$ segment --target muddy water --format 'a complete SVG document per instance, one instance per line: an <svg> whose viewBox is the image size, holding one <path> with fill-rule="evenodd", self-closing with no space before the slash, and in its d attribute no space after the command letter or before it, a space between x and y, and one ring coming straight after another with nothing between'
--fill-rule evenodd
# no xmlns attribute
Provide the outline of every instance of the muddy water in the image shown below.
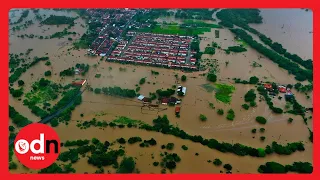
<svg viewBox="0 0 320 180"><path fill-rule="evenodd" d="M75 31L78 34L74 35L70 35L60 39L56 38L52 39L41 39L35 38L31 39L27 38L22 39L17 37L18 35L27 34L29 35L32 34L40 36L49 36L56 32L61 31L68 26L64 25L56 26L52 26L46 25L40 26L39 21L35 20L35 15L33 11L29 11L28 17L23 20L20 24L22 24L26 21L33 20L34 24L28 27L27 29L15 32L11 31L10 34L10 44L9 49L10 53L24 53L30 48L34 50L29 54L30 60L28 58L26 62L31 62L35 56L39 57L48 56L52 65L53 66L46 66L44 62L40 62L36 65L32 67L19 78L25 82L24 89L25 93L31 91L31 85L42 77L43 77L45 71L51 70L53 75L49 79L53 80L53 81L58 83L60 81L59 72L71 66L77 64L74 62L81 62L81 59L88 59L83 56L84 51L73 51L69 56L67 49L71 48L72 42L67 40L68 37L72 37L73 39L77 39L87 30L80 25L85 23L83 20L79 18L75 21L75 26L70 29L71 32ZM27 107L23 106L22 102L15 99L10 96L9 101L10 105L14 106L17 111L31 120L36 121L40 119L34 115L30 111ZM60 11L48 10L40 10L39 13L43 18L48 17L53 14L58 15L63 15L76 18L77 14L73 12ZM16 12L9 12L11 13L17 13Z"/></svg>
<svg viewBox="0 0 320 180"><path fill-rule="evenodd" d="M165 152L160 148L162 144L166 144L170 142L174 142L175 146L171 152L177 153L181 158L181 162L177 164L177 167L174 171L174 173L218 173L225 170L221 167L217 167L212 164L207 162L209 160L213 160L218 157L224 163L230 163L233 167L233 173L253 173L257 172L257 167L262 164L268 161L279 161L279 157L282 163L286 164L290 164L295 161L311 161L312 157L303 155L306 153L310 154L309 150L303 153L295 153L289 156L284 156L272 155L265 158L239 157L233 154L224 153L205 147L200 144L192 142L188 140L182 140L170 135L163 135L158 133L141 130L135 128L131 129L126 128L118 129L106 128L104 131L96 128L92 128L85 130L81 130L74 125L72 122L68 127L64 126L59 127L57 130L62 141L69 140L75 140L83 138L90 139L97 137L101 142L107 141L112 142L121 137L127 139L133 136L139 136L145 139L149 139L152 137L157 141L157 145L153 147L143 148L139 147L138 143L133 145L124 145L127 157L128 156L136 157L136 168L140 170L143 173L160 173L161 169L160 167L155 167L151 164L156 161L161 162L160 154ZM94 173L98 168L87 164L87 158L81 158L81 160L72 166L77 170L77 173L82 173L86 172L90 173ZM109 171L114 174L115 170L110 167L105 167L105 172ZM31 172L23 168L19 168L19 172ZM189 149L185 151L180 147L185 144ZM116 149L120 146L116 144L111 149ZM200 166L190 166L195 163L202 165ZM62 152L66 150L66 148L62 148ZM196 157L195 152L200 155ZM18 171L11 171L14 173L18 173ZM154 159L151 158L153 154ZM67 130L69 133L65 133Z"/></svg>
<svg viewBox="0 0 320 180"><path fill-rule="evenodd" d="M283 45L289 52L298 54L300 56L304 59L312 59L313 49L313 12L310 10L307 12L301 9L261 9L261 14L263 18L263 23L259 25L253 24L250 26L261 32L268 36L273 40Z"/></svg>
<svg viewBox="0 0 320 180"><path fill-rule="evenodd" d="M159 173L161 169L152 165L153 161L159 161L159 155L160 145L170 142L174 142L176 146L175 151L183 158L174 173L218 173L222 169L206 162L215 158L220 158L223 162L232 164L235 169L232 173L256 173L258 166L268 161L276 161L283 164L289 164L295 161L305 161L312 162L312 145L308 139L309 133L301 117L288 114L276 115L271 112L264 101L259 102L257 97L257 107L244 110L241 106L244 102L244 94L255 86L249 85L235 84L236 89L232 96L232 103L228 105L216 101L213 93L206 92L200 85L208 83L204 77L199 76L199 72L193 73L183 73L179 71L151 67L128 65L123 65L101 61L99 57L92 58L84 56L85 50L67 50L72 47L67 38L46 40L30 39L21 40L15 36L21 34L49 35L57 31L62 31L64 27L48 26L39 28L36 24L31 26L26 30L10 36L10 53L17 53L24 52L29 48L35 49L29 56L49 56L52 65L48 67L42 62L31 68L19 78L26 82L25 89L29 91L32 83L40 79L47 70L52 70L52 81L65 85L78 78L88 78L89 85L94 88L117 86L124 88L135 89L141 78L146 77L146 83L141 86L139 93L148 96L150 92L154 92L158 89L165 89L170 88L174 85L182 85L187 87L187 94L182 99L180 119L174 116L174 107L160 105L160 111L141 109L141 103L136 99L127 99L95 94L89 91L83 92L83 103L73 111L71 123L67 126L62 124L55 128L62 141L70 140L98 138L102 141L112 141L120 137L128 138L134 135L146 139L155 138L158 143L158 147L146 148L141 148L137 145L126 146L127 154L137 158L137 168L143 173ZM264 147L274 141L284 144L288 142L303 141L306 147L306 151L288 156L280 156L274 155L261 159L249 157L241 157L231 154L224 154L195 143L162 134L135 129L115 129L107 128L103 130L92 128L81 130L75 125L77 121L89 120L93 118L110 121L120 116L125 116L151 124L156 116L167 114L171 124L176 125L188 133L231 143L240 143L254 147ZM218 50L214 56L203 55L202 59L217 59L219 65L218 82L232 84L232 78L248 79L252 76L256 76L265 81L267 80L285 84L289 83L296 84L294 77L290 75L271 61L265 58L260 58L260 54L249 47L247 52L227 55L224 51ZM206 38L200 42L201 51L215 40L223 49L238 44L229 30L221 29L219 39L214 38L214 30L201 36ZM75 65L77 63L86 63L91 65L89 72L84 76L79 76L60 78L59 72ZM19 112L30 119L37 119L23 103L10 97L10 103ZM88 172L93 173L97 168L87 164L86 159L82 159L74 165L78 173ZM306 99L304 94L294 92L299 102L305 106L312 106L312 101ZM86 30L79 25L85 22L78 19L73 31L83 35ZM234 109L236 116L234 122L226 120L226 112L230 109ZM265 125L259 125L254 120L256 116L265 116L269 122ZM284 109L286 101L273 98L273 104ZM175 74L187 76L187 81L176 83ZM200 114L206 115L208 119L205 123L199 120ZM215 112L220 108L224 109L225 113L222 117ZM263 66L255 69L251 65L255 61ZM183 151L179 148L184 144L189 147L189 151ZM197 167L190 166L191 162L196 162L202 165ZM295 119L291 125L287 123L289 116ZM151 75L151 70L160 72L158 76ZM23 167L14 172L28 172ZM258 132L261 126L267 130L263 133ZM257 134L250 133L252 128L257 128ZM209 108L209 102L214 103L215 109ZM259 140L260 136L266 136L264 143ZM106 171L115 172L113 168L105 168ZM99 79L93 76L98 73L102 75ZM150 159L153 152L156 159ZM125 71L120 71L119 68L125 68ZM200 156L194 156L197 151ZM229 65L224 65L227 60ZM28 15L32 17L32 12ZM94 64L98 64L95 69ZM79 116L84 113L84 117Z"/></svg>

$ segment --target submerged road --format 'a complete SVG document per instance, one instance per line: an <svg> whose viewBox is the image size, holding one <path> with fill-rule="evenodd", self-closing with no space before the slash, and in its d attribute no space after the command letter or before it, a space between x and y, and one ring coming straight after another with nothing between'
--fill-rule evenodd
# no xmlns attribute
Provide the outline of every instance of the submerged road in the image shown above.
<svg viewBox="0 0 320 180"><path fill-rule="evenodd" d="M59 115L65 110L73 105L77 97L82 95L82 94L87 88L86 86L83 90L79 90L78 94L72 98L68 104L63 107L52 114L46 117L38 122L39 123L45 124L49 122L55 117ZM14 141L14 139L10 139L9 141L9 145L11 145Z"/></svg>

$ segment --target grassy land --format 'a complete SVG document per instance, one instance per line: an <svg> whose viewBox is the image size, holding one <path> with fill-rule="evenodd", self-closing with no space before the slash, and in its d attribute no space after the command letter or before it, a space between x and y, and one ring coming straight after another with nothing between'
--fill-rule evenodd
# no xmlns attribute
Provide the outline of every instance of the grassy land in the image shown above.
<svg viewBox="0 0 320 180"><path fill-rule="evenodd" d="M25 96L28 101L31 102L36 103L34 104L49 102L47 101L55 100L58 96L58 91L59 89L57 85L53 84L53 83L47 86L43 86L45 87L39 85L39 82L37 82L32 86L34 87L32 91L28 92Z"/></svg>
<svg viewBox="0 0 320 180"><path fill-rule="evenodd" d="M245 48L249 45L244 41L239 39L236 39L236 43L237 42L241 45L243 45L241 46Z"/></svg>
<svg viewBox="0 0 320 180"><path fill-rule="evenodd" d="M122 116L120 117L119 118L112 121L114 123L120 124L124 124L126 125L130 123L130 124L135 125L142 124L142 122L138 120L134 120L127 117Z"/></svg>
<svg viewBox="0 0 320 180"><path fill-rule="evenodd" d="M229 104L231 101L231 95L235 89L235 87L231 85L223 84L216 84L216 91L215 96L217 100L222 102L225 103Z"/></svg>
<svg viewBox="0 0 320 180"><path fill-rule="evenodd" d="M150 32L160 34L171 34L186 35L190 35L194 36L195 35L202 34L205 32L210 32L212 28L208 27L188 28L181 28L180 26L176 25L168 25L160 26L162 25L157 25L153 28L148 28L140 29L137 31L144 32Z"/></svg>

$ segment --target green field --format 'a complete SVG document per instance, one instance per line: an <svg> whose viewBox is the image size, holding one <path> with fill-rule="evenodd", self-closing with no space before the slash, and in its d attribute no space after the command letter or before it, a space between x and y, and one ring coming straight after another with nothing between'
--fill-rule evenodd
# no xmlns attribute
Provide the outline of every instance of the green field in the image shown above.
<svg viewBox="0 0 320 180"><path fill-rule="evenodd" d="M202 34L205 32L210 32L212 28L208 27L188 28L181 28L180 26L176 25L157 25L153 28L148 28L140 29L137 31L144 32L148 32L160 34L166 34L183 35L187 35L192 36Z"/></svg>
<svg viewBox="0 0 320 180"><path fill-rule="evenodd" d="M216 87L216 91L215 96L217 100L227 104L230 104L231 100L231 95L235 89L235 87L231 85L223 84L217 84L215 85Z"/></svg>

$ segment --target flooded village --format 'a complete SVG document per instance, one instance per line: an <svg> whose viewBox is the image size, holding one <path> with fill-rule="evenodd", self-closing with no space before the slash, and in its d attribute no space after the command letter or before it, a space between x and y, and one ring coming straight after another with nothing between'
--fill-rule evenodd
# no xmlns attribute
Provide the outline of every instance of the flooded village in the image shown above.
<svg viewBox="0 0 320 180"><path fill-rule="evenodd" d="M312 11L300 9L136 9L12 9L9 14L9 122L10 140L14 138L21 128L31 123L46 123L54 128L61 140L61 152L56 162L49 167L41 170L29 169L20 164L13 152L13 147L9 144L9 168L11 173L142 173L216 173L312 173L313 155L313 104ZM298 23L306 23L301 29ZM65 110L61 113L56 113L61 109ZM192 166L195 162L200 166Z"/></svg>

